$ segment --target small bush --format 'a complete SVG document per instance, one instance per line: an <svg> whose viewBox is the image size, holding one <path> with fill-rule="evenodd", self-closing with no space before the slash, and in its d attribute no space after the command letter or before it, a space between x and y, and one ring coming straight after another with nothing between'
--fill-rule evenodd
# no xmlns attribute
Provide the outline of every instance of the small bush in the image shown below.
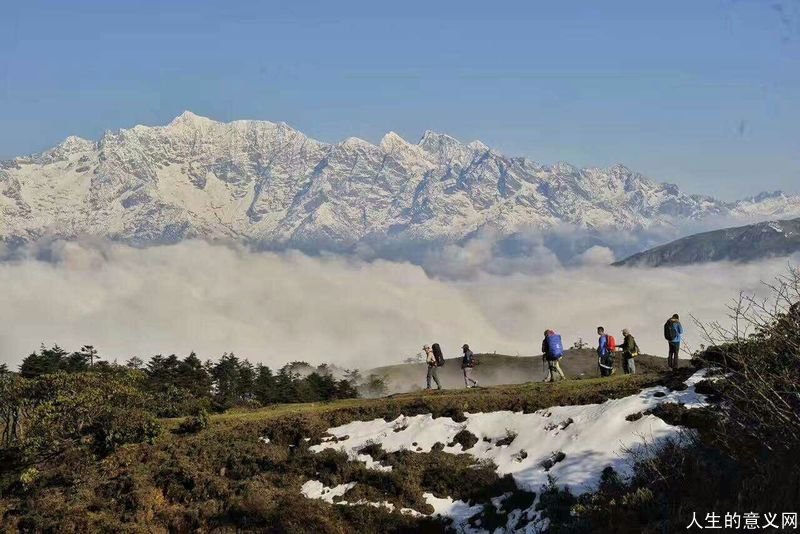
<svg viewBox="0 0 800 534"><path fill-rule="evenodd" d="M452 441L447 446L452 447L457 444L461 445L463 450L467 450L471 448L479 441L477 437L466 429L463 429L455 435Z"/></svg>
<svg viewBox="0 0 800 534"><path fill-rule="evenodd" d="M528 457L528 453L524 450L520 450L518 453L513 456L514 460L518 462L520 462Z"/></svg>
<svg viewBox="0 0 800 534"><path fill-rule="evenodd" d="M560 451L556 451L551 456L540 463L541 467L543 467L545 471L549 471L554 465L564 460L566 456L565 452Z"/></svg>
<svg viewBox="0 0 800 534"><path fill-rule="evenodd" d="M36 483L39 478L41 474L39 470L35 467L29 467L23 471L19 478L20 484L21 482L23 488L27 490Z"/></svg>
<svg viewBox="0 0 800 534"><path fill-rule="evenodd" d="M506 429L506 436L496 442L496 446L506 446L511 444L517 436L517 433L513 431Z"/></svg>
<svg viewBox="0 0 800 534"><path fill-rule="evenodd" d="M152 444L160 434L162 429L158 420L150 413L143 410L134 410L119 409L110 411L95 424L93 433L96 448L102 453L106 454L125 444L132 443L147 443Z"/></svg>
<svg viewBox="0 0 800 534"><path fill-rule="evenodd" d="M368 455L377 461L384 461L387 457L387 453L383 449L380 443L370 443L363 447L358 451L360 454L364 454Z"/></svg>
<svg viewBox="0 0 800 534"><path fill-rule="evenodd" d="M567 487L562 488L557 486L553 478L549 478L547 485L542 487L539 501L535 509L541 512L542 517L550 520L551 532L555 526L557 531L558 525L567 525L573 523L572 511L572 507L577 504L577 500Z"/></svg>
<svg viewBox="0 0 800 534"><path fill-rule="evenodd" d="M177 433L182 434L191 434L199 432L207 428L210 423L210 418L208 412L202 408L197 414L197 415L189 417L182 421L177 430Z"/></svg>

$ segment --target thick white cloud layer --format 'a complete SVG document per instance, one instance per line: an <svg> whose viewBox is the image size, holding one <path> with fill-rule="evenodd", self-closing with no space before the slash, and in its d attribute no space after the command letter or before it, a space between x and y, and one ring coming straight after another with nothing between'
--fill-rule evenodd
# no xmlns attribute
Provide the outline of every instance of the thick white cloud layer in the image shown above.
<svg viewBox="0 0 800 534"><path fill-rule="evenodd" d="M611 257L605 249L588 250L581 266L562 268L550 257L535 270L501 275L470 272L468 280L443 280L430 276L418 265L384 261L365 262L337 256L310 257L297 253L258 253L200 242L186 242L178 245L140 249L122 245L63 243L55 244L50 262L31 258L0 263L0 360L15 367L24 356L42 344L58 343L70 350L91 342L108 358L123 360L135 355L145 358L157 353L184 355L195 349L201 358L216 357L225 351L276 366L296 359L365 368L399 361L418 352L423 343L441 342L451 358L462 343L470 343L476 351L535 355L544 328L558 329L569 343L580 337L594 343L594 328L601 323L616 334L624 327L631 328L645 352L662 353L661 327L666 317L678 311L685 319L689 345L703 342L691 330L690 313L706 321L724 318L726 304L742 290L753 291L786 269L786 259L747 265L718 264L672 269L621 269L601 265Z"/></svg>

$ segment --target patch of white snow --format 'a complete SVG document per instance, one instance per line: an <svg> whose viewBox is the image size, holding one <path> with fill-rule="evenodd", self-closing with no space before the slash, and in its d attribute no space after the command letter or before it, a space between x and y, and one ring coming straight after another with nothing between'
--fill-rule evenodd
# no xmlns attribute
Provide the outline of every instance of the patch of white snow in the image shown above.
<svg viewBox="0 0 800 534"><path fill-rule="evenodd" d="M334 487L327 487L322 482L314 480L308 480L301 488L301 492L306 498L313 499L318 499L333 504L333 498L342 496L357 484L353 482L345 484L341 484Z"/></svg>
<svg viewBox="0 0 800 534"><path fill-rule="evenodd" d="M557 406L531 413L503 411L465 414L466 422L457 422L448 417L435 418L431 415L401 416L394 420L355 421L326 431L337 439L310 447L313 453L332 448L345 452L350 459L365 462L368 467L384 470L391 470L358 451L371 444L378 444L388 453L406 450L414 452L430 452L435 444L442 443L444 452L454 454L468 454L479 460L491 460L499 476L510 474L520 489L538 493L553 478L559 486L568 486L576 496L595 489L604 468L611 467L624 477L631 475L632 466L625 453L665 439L678 437L684 429L669 424L654 415L644 415L632 421L625 419L630 415L649 411L663 403L679 403L690 409L707 405L705 396L694 391L696 384L705 379L708 371L704 369L697 372L686 381L687 388L681 391L672 391L662 386L647 388L633 395L596 404L569 406ZM450 517L465 530L467 519L482 510L482 505L474 505L427 493L423 495L434 510L434 514ZM464 429L479 438L471 448L465 450L452 439ZM513 525L524 514L535 520L539 514L532 508L510 511L514 518ZM498 446L496 442L511 435L515 437L509 444ZM496 508L502 506L502 496L492 501ZM344 492L343 485L329 490ZM544 526L539 519L537 528Z"/></svg>

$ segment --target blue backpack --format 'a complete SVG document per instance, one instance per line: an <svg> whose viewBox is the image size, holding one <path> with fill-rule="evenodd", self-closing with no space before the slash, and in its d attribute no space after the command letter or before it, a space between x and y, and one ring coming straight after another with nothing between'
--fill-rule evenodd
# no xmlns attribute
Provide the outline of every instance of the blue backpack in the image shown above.
<svg viewBox="0 0 800 534"><path fill-rule="evenodd" d="M557 334L554 334L547 337L548 357L555 359L560 359L564 354L561 336Z"/></svg>

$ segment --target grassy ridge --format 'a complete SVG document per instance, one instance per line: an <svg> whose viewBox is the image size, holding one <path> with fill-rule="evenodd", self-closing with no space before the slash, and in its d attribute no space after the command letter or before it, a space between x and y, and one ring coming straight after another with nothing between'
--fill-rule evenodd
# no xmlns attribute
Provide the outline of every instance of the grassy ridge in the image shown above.
<svg viewBox="0 0 800 534"><path fill-rule="evenodd" d="M579 380L567 380L556 384L536 382L466 389L454 389L408 392L375 399L350 399L321 403L285 404L251 410L234 409L211 417L212 425L230 422L255 422L293 416L313 416L333 421L350 420L381 417L385 418L426 413L440 416L463 412L480 412L502 410L530 412L553 406L562 405L598 403L610 399L632 394L644 388L664 383L667 376L657 373L649 373L629 376L618 375L608 378L595 378ZM163 420L173 427L181 418Z"/></svg>
<svg viewBox="0 0 800 534"><path fill-rule="evenodd" d="M520 383L543 380L544 374L541 356L513 356L497 354L477 354L479 365L474 369L473 376L483 385L496 385ZM410 391L424 387L427 367L426 363L414 363L379 367L366 372L384 377L391 391ZM568 377L581 379L598 377L597 355L594 349L566 350L560 362L561 367ZM445 365L437 370L444 388L463 388L464 384L460 364L460 358L454 357L446 360ZM666 370L666 359L643 354L636 358L637 370L641 373L659 373ZM615 359L616 373L622 373L622 357L618 354Z"/></svg>

